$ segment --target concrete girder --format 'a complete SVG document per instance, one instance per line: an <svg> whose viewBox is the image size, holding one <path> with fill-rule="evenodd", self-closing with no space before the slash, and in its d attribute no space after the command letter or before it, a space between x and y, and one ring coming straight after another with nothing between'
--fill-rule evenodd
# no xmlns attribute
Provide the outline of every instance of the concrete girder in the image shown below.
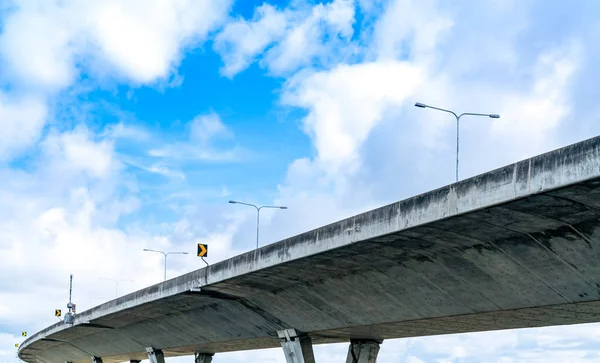
<svg viewBox="0 0 600 363"><path fill-rule="evenodd" d="M301 335L294 329L285 329L277 332L282 348L283 348L287 363L315 363L315 360L313 351L311 338L307 335Z"/></svg>
<svg viewBox="0 0 600 363"><path fill-rule="evenodd" d="M146 350L148 355L149 363L165 363L164 354L162 350L151 348L153 347L147 347Z"/></svg>
<svg viewBox="0 0 600 363"><path fill-rule="evenodd" d="M432 335L598 322L600 314L600 292L596 285L600 269L600 136L592 139L541 155L401 201L396 202L263 247L124 296L78 314L74 325L59 322L32 335L19 346L18 356L28 363L88 362L92 355L114 362L138 356L149 346L165 348L165 355L192 355L196 352L225 352L281 346L272 333L292 327L310 336L314 344L347 343L349 338L392 339Z"/></svg>
<svg viewBox="0 0 600 363"><path fill-rule="evenodd" d="M214 355L213 353L197 353L195 356L195 363L211 363Z"/></svg>
<svg viewBox="0 0 600 363"><path fill-rule="evenodd" d="M346 363L376 363L378 354L382 341L366 340L351 340L347 357Z"/></svg>

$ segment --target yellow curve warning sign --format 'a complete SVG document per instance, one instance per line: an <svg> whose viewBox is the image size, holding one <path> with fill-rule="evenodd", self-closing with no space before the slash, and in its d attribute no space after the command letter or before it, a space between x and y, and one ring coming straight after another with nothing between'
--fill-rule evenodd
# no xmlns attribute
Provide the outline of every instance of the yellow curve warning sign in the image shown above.
<svg viewBox="0 0 600 363"><path fill-rule="evenodd" d="M204 244L198 244L197 255L199 257L207 257L208 251L208 245Z"/></svg>

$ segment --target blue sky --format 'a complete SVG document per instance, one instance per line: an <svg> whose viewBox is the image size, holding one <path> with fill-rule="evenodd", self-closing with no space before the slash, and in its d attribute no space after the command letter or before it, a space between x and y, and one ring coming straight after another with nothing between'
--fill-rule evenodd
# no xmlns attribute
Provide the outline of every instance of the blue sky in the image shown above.
<svg viewBox="0 0 600 363"><path fill-rule="evenodd" d="M16 361L14 346L23 330L34 332L54 322L52 310L65 305L69 274L75 274L74 298L81 311L113 298L115 285L102 277L134 280L119 284L119 295L159 282L163 274L161 257L141 252L145 248L194 252L196 242L209 243L212 263L252 249L256 217L251 209L226 203L229 199L288 206L288 211L266 211L261 217L261 244L269 243L354 214L453 182L454 178L455 123L448 115L413 107L417 101L465 112L499 113L501 119L465 118L461 125L461 179L599 134L598 97L600 26L597 17L600 7L596 1L552 2L537 0L470 1L412 0L242 1L142 0L91 2L82 0L0 0L0 293L0 363ZM385 341L379 362L532 362L543 361L596 362L599 325L521 330ZM214 362L284 362L281 350L222 354ZM200 268L202 262L190 256L173 256L167 274L172 277ZM344 344L316 347L318 362L344 361L347 348Z"/></svg>

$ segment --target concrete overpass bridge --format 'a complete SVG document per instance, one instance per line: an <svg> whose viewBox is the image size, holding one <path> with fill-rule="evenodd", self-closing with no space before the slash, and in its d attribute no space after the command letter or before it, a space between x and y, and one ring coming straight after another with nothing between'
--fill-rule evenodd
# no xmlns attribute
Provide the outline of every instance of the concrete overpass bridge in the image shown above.
<svg viewBox="0 0 600 363"><path fill-rule="evenodd" d="M165 357L195 355L196 363L211 362L214 353L282 346L289 363L314 362L312 344L350 342L347 362L375 362L380 342L386 339L431 335L582 323L600 321L600 136L517 163L301 234L143 289L78 314L73 324L57 323L29 337L19 348L19 358L30 363L72 362L77 363L134 361L149 358L152 363L162 363Z"/></svg>

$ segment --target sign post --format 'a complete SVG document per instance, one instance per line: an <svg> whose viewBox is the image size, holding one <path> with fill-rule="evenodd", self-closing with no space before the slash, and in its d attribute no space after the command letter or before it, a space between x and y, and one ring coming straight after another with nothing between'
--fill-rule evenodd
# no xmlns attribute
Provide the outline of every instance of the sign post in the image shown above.
<svg viewBox="0 0 600 363"><path fill-rule="evenodd" d="M207 257L208 253L208 245L206 244L200 244L200 242L197 246L197 255L199 258L200 256L202 260L208 267L209 265L204 259L204 257Z"/></svg>

